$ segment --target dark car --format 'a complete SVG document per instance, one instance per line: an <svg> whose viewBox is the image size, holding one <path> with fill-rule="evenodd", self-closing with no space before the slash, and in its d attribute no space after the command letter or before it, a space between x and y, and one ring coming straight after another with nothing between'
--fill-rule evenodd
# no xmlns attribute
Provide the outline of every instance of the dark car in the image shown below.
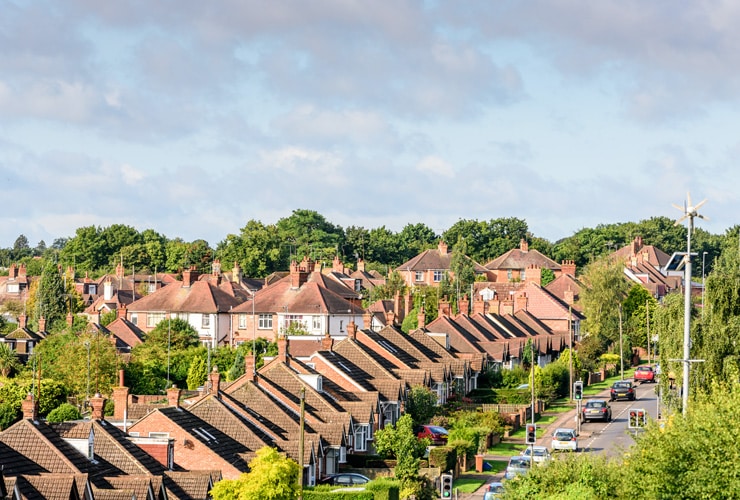
<svg viewBox="0 0 740 500"><path fill-rule="evenodd" d="M621 398L633 401L635 401L636 397L636 391L632 381L622 380L620 381L616 381L612 386L610 392L610 401L614 401Z"/></svg>
<svg viewBox="0 0 740 500"><path fill-rule="evenodd" d="M421 439L422 438L429 438L433 445L443 445L447 443L448 431L444 428L440 426L432 425L423 425L417 428L417 437Z"/></svg>
<svg viewBox="0 0 740 500"><path fill-rule="evenodd" d="M593 420L601 420L607 422L612 420L612 411L609 403L605 400L588 400L582 410L582 421L587 422Z"/></svg>
<svg viewBox="0 0 740 500"><path fill-rule="evenodd" d="M325 484L346 486L363 485L369 482L369 478L361 474L355 473L337 473L325 477L318 481L318 484Z"/></svg>

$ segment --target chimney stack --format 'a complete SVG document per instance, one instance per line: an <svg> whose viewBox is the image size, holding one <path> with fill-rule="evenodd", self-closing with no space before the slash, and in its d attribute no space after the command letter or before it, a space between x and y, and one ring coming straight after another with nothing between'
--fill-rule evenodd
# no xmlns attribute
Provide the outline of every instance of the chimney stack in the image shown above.
<svg viewBox="0 0 740 500"><path fill-rule="evenodd" d="M365 270L365 263L363 259L361 258L359 258L357 262L357 271L364 272Z"/></svg>
<svg viewBox="0 0 740 500"><path fill-rule="evenodd" d="M219 259L215 259L212 264L212 273L214 277L217 277L221 275L221 266L220 261Z"/></svg>
<svg viewBox="0 0 740 500"><path fill-rule="evenodd" d="M124 386L124 371L122 368L119 372L119 386L114 388L113 389L114 413L114 420L124 421L127 417L129 388Z"/></svg>
<svg viewBox="0 0 740 500"><path fill-rule="evenodd" d="M110 279L106 279L104 283L104 299L105 301L109 301L112 299L113 295L113 288L112 283Z"/></svg>
<svg viewBox="0 0 740 500"><path fill-rule="evenodd" d="M322 349L324 350L331 351L333 346L333 340L331 336L327 333L323 336L322 341Z"/></svg>
<svg viewBox="0 0 740 500"><path fill-rule="evenodd" d="M97 392L90 400L90 404L92 411L91 418L94 420L104 420L104 413L105 399Z"/></svg>
<svg viewBox="0 0 740 500"><path fill-rule="evenodd" d="M23 401L22 404L22 408L23 418L25 419L38 420L38 403L30 392Z"/></svg>
<svg viewBox="0 0 740 500"><path fill-rule="evenodd" d="M396 316L394 311L387 311L386 314L386 322L388 326L394 326L396 323Z"/></svg>
<svg viewBox="0 0 740 500"><path fill-rule="evenodd" d="M423 305L419 310L417 317L418 325L418 329L424 329L425 327L425 311Z"/></svg>
<svg viewBox="0 0 740 500"><path fill-rule="evenodd" d="M520 241L520 250L523 252L528 252L528 241L527 243L526 239L522 238Z"/></svg>
<svg viewBox="0 0 740 500"><path fill-rule="evenodd" d="M332 265L332 270L337 273L344 273L344 268L343 264L338 255L334 257Z"/></svg>
<svg viewBox="0 0 740 500"><path fill-rule="evenodd" d="M211 393L218 395L220 388L220 373L218 372L218 368L214 365L212 372L209 374L210 388L209 387Z"/></svg>
<svg viewBox="0 0 740 500"><path fill-rule="evenodd" d="M238 263L235 260L232 272L232 280L234 283L241 284L242 282L242 274L241 269Z"/></svg>
<svg viewBox="0 0 740 500"><path fill-rule="evenodd" d="M255 358L253 354L246 354L245 357L245 374L249 380L254 381L256 380L256 371Z"/></svg>
<svg viewBox="0 0 740 500"><path fill-rule="evenodd" d="M167 395L168 405L175 408L179 407L179 402L181 391L174 383L171 388L167 389Z"/></svg>
<svg viewBox="0 0 740 500"><path fill-rule="evenodd" d="M464 294L460 299L458 305L458 313L461 314L467 315L469 312L469 302L467 294Z"/></svg>
<svg viewBox="0 0 740 500"><path fill-rule="evenodd" d="M347 327L347 334L349 339L355 340L356 338L357 327L354 321L354 320L351 319L348 324Z"/></svg>
<svg viewBox="0 0 740 500"><path fill-rule="evenodd" d="M66 321L67 325L71 328L73 325L74 320L74 316L69 312L66 317Z"/></svg>
<svg viewBox="0 0 740 500"><path fill-rule="evenodd" d="M183 279L183 287L189 287L196 281L198 277L198 273L194 265L189 268L183 271L182 275Z"/></svg>
<svg viewBox="0 0 740 500"><path fill-rule="evenodd" d="M286 335L279 335L277 340L278 348L278 354L277 359L281 362L288 364L289 362L289 341Z"/></svg>
<svg viewBox="0 0 740 500"><path fill-rule="evenodd" d="M125 304L120 304L118 309L117 310L117 317L119 318L126 319L127 317L127 309Z"/></svg>
<svg viewBox="0 0 740 500"><path fill-rule="evenodd" d="M17 266L13 263L14 264L11 264L8 271L9 271L9 280L15 280L18 276L18 270Z"/></svg>
<svg viewBox="0 0 740 500"><path fill-rule="evenodd" d="M515 312L521 310L526 311L527 309L528 298L525 292L522 292L521 294L516 297Z"/></svg>
<svg viewBox="0 0 740 500"><path fill-rule="evenodd" d="M575 277L576 273L576 266L574 261L572 260L564 260L561 264L561 270L562 274L566 274Z"/></svg>
<svg viewBox="0 0 740 500"><path fill-rule="evenodd" d="M363 328L368 329L372 329L372 314L369 309L368 309L364 311L363 316Z"/></svg>
<svg viewBox="0 0 740 500"><path fill-rule="evenodd" d="M38 321L39 330L37 331L41 332L45 332L46 330L46 319L42 316L41 316Z"/></svg>
<svg viewBox="0 0 740 500"><path fill-rule="evenodd" d="M27 326L27 318L25 314L24 313L20 313L22 314L18 317L18 324L20 329L25 329Z"/></svg>
<svg viewBox="0 0 740 500"><path fill-rule="evenodd" d="M440 240L438 244L438 250L440 255L447 255L448 251L448 245L442 240Z"/></svg>

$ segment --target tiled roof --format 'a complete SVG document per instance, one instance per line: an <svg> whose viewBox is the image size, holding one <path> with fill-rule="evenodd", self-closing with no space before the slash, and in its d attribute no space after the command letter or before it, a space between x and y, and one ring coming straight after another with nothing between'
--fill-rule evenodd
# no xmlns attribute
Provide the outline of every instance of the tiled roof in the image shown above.
<svg viewBox="0 0 740 500"><path fill-rule="evenodd" d="M144 499L156 499L156 493L152 485L150 476L137 476L129 475L127 476L105 477L106 481L110 484L112 489L127 491L132 492L137 500ZM96 500L97 500L97 492L96 490Z"/></svg>
<svg viewBox="0 0 740 500"><path fill-rule="evenodd" d="M105 489L93 487L93 493L95 500L137 500L138 497L133 490L125 489Z"/></svg>
<svg viewBox="0 0 740 500"><path fill-rule="evenodd" d="M441 252L439 248L426 250L409 260L405 262L396 268L397 271L416 271L439 270L449 270L451 266L450 264L452 255L452 252ZM485 267L470 259L473 264L475 272L479 274L487 272Z"/></svg>
<svg viewBox="0 0 740 500"><path fill-rule="evenodd" d="M107 325L108 331L118 339L126 346L133 347L143 342L143 331L135 325L126 319L119 317Z"/></svg>
<svg viewBox="0 0 740 500"><path fill-rule="evenodd" d="M195 281L188 287L182 282L174 283L159 289L152 293L139 299L128 306L130 312L159 311L197 313L209 313L228 312L231 308L235 308L246 299L246 295L242 296L241 294L234 295L234 289L229 281L217 286L209 281Z"/></svg>
<svg viewBox="0 0 740 500"><path fill-rule="evenodd" d="M72 474L42 474L38 475L28 475L18 476L16 480L16 485L21 494L21 498L30 500L34 499L55 500L77 500L79 497L74 475Z"/></svg>
<svg viewBox="0 0 740 500"><path fill-rule="evenodd" d="M557 271L561 271L561 265L541 253L535 249L527 250L516 248L509 251L485 264L485 269L492 270L525 269L533 265L544 269L545 268Z"/></svg>
<svg viewBox="0 0 740 500"><path fill-rule="evenodd" d="M168 497L172 499L205 500L210 498L209 493L214 481L211 473L206 471L202 472L193 471L189 472L180 472L166 471L164 478L164 482Z"/></svg>

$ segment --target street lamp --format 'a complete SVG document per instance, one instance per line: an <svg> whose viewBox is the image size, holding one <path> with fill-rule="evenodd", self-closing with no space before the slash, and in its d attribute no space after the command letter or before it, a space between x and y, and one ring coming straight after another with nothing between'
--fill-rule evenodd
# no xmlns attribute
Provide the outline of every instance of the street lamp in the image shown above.
<svg viewBox="0 0 740 500"><path fill-rule="evenodd" d="M623 339L622 316L622 307L621 302L618 306L619 318L619 332L620 354L620 379L624 381L624 370L623 347Z"/></svg>
<svg viewBox="0 0 740 500"><path fill-rule="evenodd" d="M702 294L701 298L702 310L702 320L704 317L704 308L705 304L704 300L705 290L705 259L708 252L705 250L702 254Z"/></svg>

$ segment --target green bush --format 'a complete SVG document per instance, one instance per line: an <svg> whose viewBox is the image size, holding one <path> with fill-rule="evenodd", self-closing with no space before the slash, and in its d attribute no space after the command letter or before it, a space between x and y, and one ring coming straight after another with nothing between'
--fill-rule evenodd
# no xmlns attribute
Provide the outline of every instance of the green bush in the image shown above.
<svg viewBox="0 0 740 500"><path fill-rule="evenodd" d="M0 430L5 430L20 419L22 413L12 403L0 403Z"/></svg>
<svg viewBox="0 0 740 500"><path fill-rule="evenodd" d="M453 470L456 464L457 458L456 450L454 448L443 446L431 448L429 455L429 463L430 467L438 467L445 471Z"/></svg>
<svg viewBox="0 0 740 500"><path fill-rule="evenodd" d="M399 500L400 486L398 481L388 478L378 478L367 484L366 489L374 494L374 500Z"/></svg>
<svg viewBox="0 0 740 500"><path fill-rule="evenodd" d="M327 485L320 485L312 488L304 488L303 493L303 500L310 500L374 500L375 497L373 492L367 490L361 491L342 491L342 487Z"/></svg>
<svg viewBox="0 0 740 500"><path fill-rule="evenodd" d="M58 423L68 421L78 420L82 418L81 414L78 408L68 403L63 403L49 413L46 420L51 423Z"/></svg>

